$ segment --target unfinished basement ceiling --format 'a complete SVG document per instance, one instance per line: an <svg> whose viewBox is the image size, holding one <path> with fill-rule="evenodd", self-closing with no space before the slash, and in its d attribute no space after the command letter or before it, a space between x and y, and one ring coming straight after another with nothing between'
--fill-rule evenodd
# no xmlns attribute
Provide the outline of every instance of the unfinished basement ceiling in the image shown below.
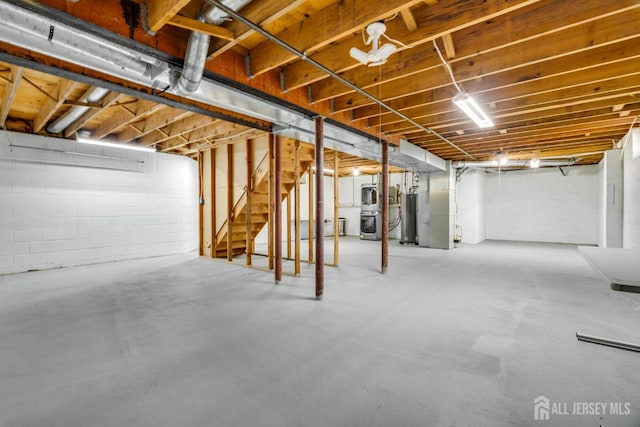
<svg viewBox="0 0 640 427"><path fill-rule="evenodd" d="M396 145L402 138L447 160L492 160L499 151L514 159L576 156L581 164L595 163L624 136L640 111L640 3L636 1L567 0L463 1L384 1L371 8L371 2L316 0L299 1L253 0L238 12L298 50L418 123L421 128L394 114L234 19L216 26L205 25L207 31L220 36L211 38L206 73L224 78L261 93L273 101L321 115ZM251 137L281 123L267 123L249 115L219 109L160 91L150 91L97 70L80 67L0 41L0 52L7 55L0 67L1 118L7 129L48 135L47 127L74 105L88 106L88 112L58 136L72 137L81 128L100 138L158 146L159 150L193 156L198 150ZM182 0L148 0L141 8L139 2L107 0L101 2L48 0L39 3L166 54L176 65L182 62L191 28L202 27L193 21L205 2ZM368 24L384 19L389 37L402 43L381 67L364 67L348 53L352 47L367 51L362 32ZM461 88L475 97L496 125L490 128L480 129L450 102L457 90L435 51L435 40ZM89 84L71 79L74 74L114 83L130 90L112 91L98 103L87 103L83 97L90 89ZM13 58L68 71L71 76L11 65ZM376 163L345 154L342 165L374 167ZM155 30L155 36L144 31L143 23ZM136 89L155 98L136 96ZM13 0L18 5L32 2Z"/></svg>

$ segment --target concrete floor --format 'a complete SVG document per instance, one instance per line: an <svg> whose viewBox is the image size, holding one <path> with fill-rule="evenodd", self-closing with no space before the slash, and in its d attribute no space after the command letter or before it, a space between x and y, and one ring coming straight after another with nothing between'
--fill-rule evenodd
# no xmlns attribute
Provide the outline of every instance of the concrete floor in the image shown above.
<svg viewBox="0 0 640 427"><path fill-rule="evenodd" d="M379 243L347 238L341 242L341 268L326 268L326 295L322 302L313 300L313 265L303 265L303 278L285 277L282 285L274 286L272 274L191 255L139 260L0 277L0 426L531 426L640 426L640 354L576 341L576 331L640 343L640 295L610 291L608 283L592 270L573 246L491 242L444 251L391 244L388 274L379 274ZM572 407L573 402L630 402L631 415L555 415L547 422L534 421L533 400L541 394Z"/></svg>

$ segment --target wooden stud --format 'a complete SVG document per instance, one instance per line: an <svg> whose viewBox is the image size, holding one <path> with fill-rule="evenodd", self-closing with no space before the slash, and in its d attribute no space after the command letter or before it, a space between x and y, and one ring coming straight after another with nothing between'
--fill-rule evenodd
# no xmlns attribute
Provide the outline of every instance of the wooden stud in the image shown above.
<svg viewBox="0 0 640 427"><path fill-rule="evenodd" d="M286 201L286 209L287 213L286 220L287 220L286 224L287 246L287 259L291 259L292 243L292 228L291 223L292 219L291 210L292 206L291 197L291 191L287 194Z"/></svg>
<svg viewBox="0 0 640 427"><path fill-rule="evenodd" d="M189 0L147 0L147 23L150 30L154 32L158 31L170 20L185 6L191 1Z"/></svg>
<svg viewBox="0 0 640 427"><path fill-rule="evenodd" d="M314 261L314 226L313 228L314 216L313 212L314 204L314 184L313 186L314 178L314 172L312 168L309 168L308 173L308 262L311 263Z"/></svg>
<svg viewBox="0 0 640 427"><path fill-rule="evenodd" d="M405 8L407 9L402 9L400 12L406 26L409 32L414 32L417 28L417 24L415 18L413 14L409 8Z"/></svg>
<svg viewBox="0 0 640 427"><path fill-rule="evenodd" d="M451 59L455 58L456 54L455 50L455 46L452 38L451 33L447 33L442 36L446 54L449 59Z"/></svg>
<svg viewBox="0 0 640 427"><path fill-rule="evenodd" d="M18 88L24 72L24 68L18 67L10 66L11 72L11 77L12 83L8 84L4 91L2 99L2 103L0 107L0 127L5 126L5 123L8 116Z"/></svg>
<svg viewBox="0 0 640 427"><path fill-rule="evenodd" d="M233 41L234 37L233 33L223 27L206 23L179 15L176 15L166 22L169 25L193 31L196 31L217 38L229 41Z"/></svg>
<svg viewBox="0 0 640 427"><path fill-rule="evenodd" d="M300 276L300 250L301 240L300 217L300 147L300 142L295 140L295 149L294 172L295 180L294 184L295 206L295 244L294 267L294 276Z"/></svg>
<svg viewBox="0 0 640 427"><path fill-rule="evenodd" d="M118 98L122 94L112 91L108 92L100 102L102 106L101 108L90 109L81 116L67 127L64 131L64 136L68 138L72 137L80 128L93 118L102 112L113 104Z"/></svg>
<svg viewBox="0 0 640 427"><path fill-rule="evenodd" d="M78 85L79 84L71 80L61 79L59 85L58 83L56 100L55 101L50 98L47 99L40 109L33 121L33 132L38 133L46 125L49 120L64 103Z"/></svg>

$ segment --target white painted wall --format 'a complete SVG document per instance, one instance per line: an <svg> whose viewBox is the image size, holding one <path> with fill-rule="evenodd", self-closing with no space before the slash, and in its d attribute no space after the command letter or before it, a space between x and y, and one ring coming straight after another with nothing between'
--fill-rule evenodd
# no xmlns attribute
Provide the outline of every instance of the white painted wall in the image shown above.
<svg viewBox="0 0 640 427"><path fill-rule="evenodd" d="M486 178L487 239L568 243L579 244L596 244L598 240L598 165L567 167L568 176L563 176L557 168L548 168L510 172L506 174L488 174Z"/></svg>
<svg viewBox="0 0 640 427"><path fill-rule="evenodd" d="M606 225L607 191L606 183L607 179L607 163L604 158L603 158L598 165L598 178L597 176L598 184L598 224L597 245L600 247L606 247Z"/></svg>
<svg viewBox="0 0 640 427"><path fill-rule="evenodd" d="M624 163L623 167L624 179L623 234L623 248L636 248L640 247L640 128L633 128L626 142L624 153Z"/></svg>
<svg viewBox="0 0 640 427"><path fill-rule="evenodd" d="M78 144L74 141L0 131L0 274L180 253L196 250L198 245L198 182L196 162L185 157L156 153L146 153ZM16 144L40 149L15 147Z"/></svg>
<svg viewBox="0 0 640 427"><path fill-rule="evenodd" d="M456 224L461 227L462 235L462 242L476 244L486 240L486 206L485 202L486 196L486 172L479 170L470 170L462 175L456 186L457 218Z"/></svg>

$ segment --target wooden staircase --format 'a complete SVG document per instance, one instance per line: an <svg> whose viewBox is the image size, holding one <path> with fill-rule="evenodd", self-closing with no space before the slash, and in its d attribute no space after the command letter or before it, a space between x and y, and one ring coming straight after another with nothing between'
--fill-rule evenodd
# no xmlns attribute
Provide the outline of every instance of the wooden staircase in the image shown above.
<svg viewBox="0 0 640 427"><path fill-rule="evenodd" d="M246 188L233 207L231 216L232 232L231 236L232 246L232 256L244 253L247 248L247 192L250 191L251 208L250 217L251 242L255 238L268 222L269 210L269 169L270 161L268 152L255 169L252 176L253 190ZM295 180L295 157L296 145L295 141L284 138L281 143L282 151L281 155L282 177L282 202L294 188ZM225 220L216 233L214 257L227 257L229 233L228 221ZM313 162L314 150L313 145L299 144L299 176L305 174Z"/></svg>

